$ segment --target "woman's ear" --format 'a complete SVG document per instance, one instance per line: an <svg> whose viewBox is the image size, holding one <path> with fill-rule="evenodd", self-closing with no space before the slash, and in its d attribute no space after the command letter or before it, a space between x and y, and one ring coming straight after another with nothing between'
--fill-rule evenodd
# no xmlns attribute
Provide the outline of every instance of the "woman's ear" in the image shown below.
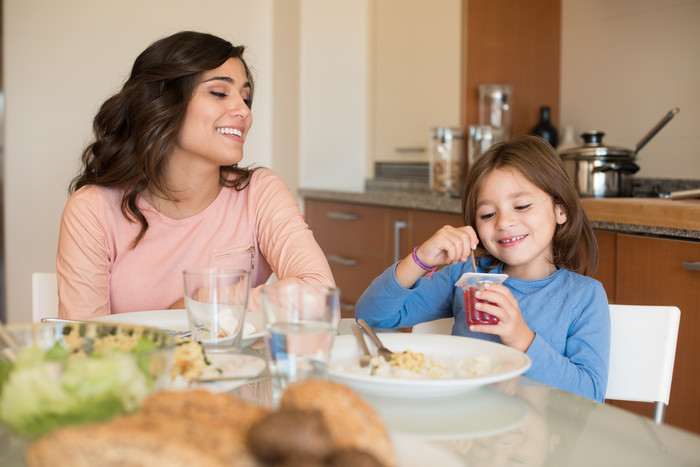
<svg viewBox="0 0 700 467"><path fill-rule="evenodd" d="M555 207L555 213L556 221L558 225L563 225L568 219L568 214L566 209L564 205L562 204L555 204L554 209Z"/></svg>

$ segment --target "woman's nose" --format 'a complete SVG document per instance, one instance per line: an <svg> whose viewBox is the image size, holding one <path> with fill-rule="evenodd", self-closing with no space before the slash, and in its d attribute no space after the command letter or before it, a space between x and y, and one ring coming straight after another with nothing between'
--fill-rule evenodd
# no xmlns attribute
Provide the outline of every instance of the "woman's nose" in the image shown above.
<svg viewBox="0 0 700 467"><path fill-rule="evenodd" d="M239 96L235 99L232 102L230 110L234 115L239 116L243 118L247 117L251 112L246 102L243 98Z"/></svg>

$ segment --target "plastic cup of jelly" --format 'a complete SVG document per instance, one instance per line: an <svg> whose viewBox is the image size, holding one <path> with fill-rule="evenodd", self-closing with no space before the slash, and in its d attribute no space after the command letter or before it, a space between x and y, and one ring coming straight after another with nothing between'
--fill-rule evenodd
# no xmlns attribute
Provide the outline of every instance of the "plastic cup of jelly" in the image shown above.
<svg viewBox="0 0 700 467"><path fill-rule="evenodd" d="M483 284L487 283L502 284L508 276L507 274L473 273L464 273L454 285L462 288L464 294L466 321L467 325L493 325L499 322L497 318L485 312L476 309L475 304L479 302L483 302L490 303L484 300L477 299L475 295L477 291L483 289Z"/></svg>

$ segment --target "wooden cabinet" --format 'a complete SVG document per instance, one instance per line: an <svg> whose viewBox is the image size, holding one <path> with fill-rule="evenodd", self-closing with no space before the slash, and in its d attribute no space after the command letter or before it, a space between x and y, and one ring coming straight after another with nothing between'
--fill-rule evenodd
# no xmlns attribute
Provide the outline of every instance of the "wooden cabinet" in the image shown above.
<svg viewBox="0 0 700 467"><path fill-rule="evenodd" d="M330 202L307 199L305 203L306 220L329 261L336 283L341 288L342 317L353 317L355 303L374 278L395 262L409 254L414 246L418 245L431 236L437 229L446 224L462 225L461 215L372 206L349 203Z"/></svg>
<svg viewBox="0 0 700 467"><path fill-rule="evenodd" d="M680 325L670 400L664 423L695 432L700 434L700 354L696 340L700 333L700 272L696 269L700 262L700 242L656 238L602 231L596 231L601 253L601 261L596 278L602 281L611 303L635 305L670 305L679 307L681 311ZM653 404L613 401L613 405L653 418Z"/></svg>

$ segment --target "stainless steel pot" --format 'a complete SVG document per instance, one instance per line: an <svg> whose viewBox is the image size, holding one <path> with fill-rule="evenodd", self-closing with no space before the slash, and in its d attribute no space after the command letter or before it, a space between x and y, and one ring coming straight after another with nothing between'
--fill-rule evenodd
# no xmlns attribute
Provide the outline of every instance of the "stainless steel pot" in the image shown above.
<svg viewBox="0 0 700 467"><path fill-rule="evenodd" d="M566 171L579 193L580 197L619 197L630 196L632 192L632 175L638 171L639 167L634 161L639 150L644 146L679 112L679 108L674 108L665 115L662 120L639 141L634 150L603 145L602 139L605 134L601 131L592 131L586 132L581 135L584 141L583 146L564 150L560 154Z"/></svg>

